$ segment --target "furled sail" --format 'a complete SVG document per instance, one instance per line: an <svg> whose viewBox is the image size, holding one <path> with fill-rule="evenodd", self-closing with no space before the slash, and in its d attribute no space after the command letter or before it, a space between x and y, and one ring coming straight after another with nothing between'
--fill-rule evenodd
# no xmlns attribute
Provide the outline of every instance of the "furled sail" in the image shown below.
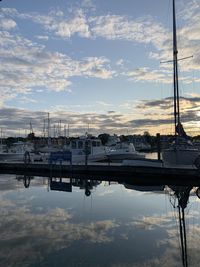
<svg viewBox="0 0 200 267"><path fill-rule="evenodd" d="M184 129L182 124L179 122L176 126L176 132L179 136L183 137L187 137L187 135Z"/></svg>

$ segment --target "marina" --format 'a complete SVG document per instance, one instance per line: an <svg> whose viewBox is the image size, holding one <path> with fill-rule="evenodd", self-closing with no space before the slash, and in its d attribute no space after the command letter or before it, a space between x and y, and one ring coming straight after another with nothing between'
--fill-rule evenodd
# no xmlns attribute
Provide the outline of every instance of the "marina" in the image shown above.
<svg viewBox="0 0 200 267"><path fill-rule="evenodd" d="M200 8L198 1L176 0L163 1L129 0L83 0L31 1L21 0L11 1L1 0L0 5L0 199L0 266L7 267L198 267L200 260L200 99L200 36L199 32Z"/></svg>

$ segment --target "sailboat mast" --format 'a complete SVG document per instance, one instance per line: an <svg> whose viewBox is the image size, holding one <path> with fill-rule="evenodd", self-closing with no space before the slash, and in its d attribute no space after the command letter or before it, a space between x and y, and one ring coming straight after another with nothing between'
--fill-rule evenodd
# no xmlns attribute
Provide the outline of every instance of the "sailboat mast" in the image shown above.
<svg viewBox="0 0 200 267"><path fill-rule="evenodd" d="M51 143L50 130L50 115L48 112L48 130L47 128L48 132L48 147L49 147Z"/></svg>
<svg viewBox="0 0 200 267"><path fill-rule="evenodd" d="M178 62L177 57L178 51L177 46L177 42L176 23L176 13L175 4L175 0L173 0L173 73L174 91L174 116L175 132L175 136L177 132L176 126L178 125L179 128L180 124L180 112L179 97L179 93L178 74Z"/></svg>

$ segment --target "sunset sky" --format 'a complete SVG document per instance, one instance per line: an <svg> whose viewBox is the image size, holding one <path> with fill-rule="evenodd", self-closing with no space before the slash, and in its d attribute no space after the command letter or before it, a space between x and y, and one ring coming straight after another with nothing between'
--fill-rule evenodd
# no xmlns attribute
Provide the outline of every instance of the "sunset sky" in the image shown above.
<svg viewBox="0 0 200 267"><path fill-rule="evenodd" d="M172 59L172 0L106 0L84 0L80 1L50 0L35 1L19 0L2 0L0 4L0 124L5 136L14 135L23 135L28 133L30 120L33 125L33 129L38 135L42 134L43 122L49 111L51 119L52 129L61 119L62 127L69 125L71 135L84 134L89 125L91 133L96 135L104 132L120 134L138 134L148 130L152 135L159 131L163 134L173 133L172 63L159 63ZM182 58L190 56L194 57L179 62L179 73L181 104L181 118L187 132L192 135L200 134L200 0L177 0L178 56Z"/></svg>

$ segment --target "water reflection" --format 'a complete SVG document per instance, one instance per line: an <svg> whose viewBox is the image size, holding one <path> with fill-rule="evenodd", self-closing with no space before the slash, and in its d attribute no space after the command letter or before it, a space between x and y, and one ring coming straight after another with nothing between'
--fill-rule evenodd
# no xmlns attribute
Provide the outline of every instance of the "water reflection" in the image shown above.
<svg viewBox="0 0 200 267"><path fill-rule="evenodd" d="M31 180L35 178L33 176L25 175L21 176L23 175L17 175L16 178L18 181L22 181L24 185L25 188L28 188L30 185Z"/></svg>
<svg viewBox="0 0 200 267"><path fill-rule="evenodd" d="M72 186L75 187L77 187L85 191L85 196L89 197L91 194L91 190L92 192L93 188L98 186L101 182L102 181L83 179L77 179L67 178L69 179L63 178L57 178L53 177L55 178L49 178L49 184L50 190L72 192Z"/></svg>
<svg viewBox="0 0 200 267"><path fill-rule="evenodd" d="M200 231L199 224L200 213L197 205L200 189L192 185L188 186L162 185L153 184L145 185L134 184L125 180L104 181L104 179L78 178L71 177L67 178L57 177L43 178L24 175L15 177L7 176L0 179L0 184L11 180L16 185L9 190L8 186L0 195L0 211L2 215L0 219L0 229L1 235L0 244L1 248L0 257L0 265L5 266L105 266L119 267L123 266L127 267L152 266L198 266L199 258L199 243L198 239ZM173 221L176 217L178 224ZM190 232L188 226L193 230ZM180 239L180 250L178 243ZM26 254L30 255L28 260Z"/></svg>
<svg viewBox="0 0 200 267"><path fill-rule="evenodd" d="M192 186L172 186L168 187L171 188L173 192L174 193L169 196L171 196L170 201L173 207L173 208L177 208L178 212L178 218L180 238L181 254L183 267L187 267L188 265L187 245L186 227L185 218L185 210L189 201L189 199L190 193L193 188ZM199 187L198 190L199 192Z"/></svg>
<svg viewBox="0 0 200 267"><path fill-rule="evenodd" d="M102 181L86 179L80 179L56 177L48 177L48 191L50 190L68 192L72 192L72 187L77 187L80 189L85 191L85 196L89 197L91 195L91 191L96 187L102 183ZM25 188L28 188L30 185L32 179L33 181L34 177L32 176L23 175L25 176L18 176L17 174L16 178L19 182L22 181Z"/></svg>

